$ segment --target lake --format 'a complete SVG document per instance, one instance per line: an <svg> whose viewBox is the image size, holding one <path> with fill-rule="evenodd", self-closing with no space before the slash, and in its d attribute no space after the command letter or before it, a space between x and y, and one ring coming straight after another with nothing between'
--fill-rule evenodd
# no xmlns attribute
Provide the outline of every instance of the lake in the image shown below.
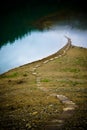
<svg viewBox="0 0 87 130"><path fill-rule="evenodd" d="M6 23L1 23L2 26L0 27L4 30L2 32L0 31L1 36L0 53L0 74L1 74L16 67L41 59L50 55L56 52L60 49L67 43L67 39L64 37L66 36L70 38L71 38L72 42L73 45L87 48L87 30L86 21L83 16L83 14L79 15L76 15L80 17L74 17L73 19L74 14L67 16L65 20L65 15L63 19L56 19L56 21L52 21L51 20L51 16L49 19L49 16L45 18L43 15L43 18L42 17L42 15L41 13L36 19L35 14L32 19L28 13L29 10L26 11L22 13L21 12L22 11L15 13L14 11L12 14L8 14L8 16L4 17L3 16L3 21L7 19ZM39 23L40 20L37 19L41 18L42 18L42 21L40 24L41 25L42 24L42 28L39 26L36 26L35 21L36 21ZM46 21L51 21L47 23L51 23L51 25L46 25L45 27L43 23L44 20L46 24ZM22 14L24 15L22 17L21 13ZM80 19L81 17L81 21ZM16 20L17 18L17 22Z"/></svg>

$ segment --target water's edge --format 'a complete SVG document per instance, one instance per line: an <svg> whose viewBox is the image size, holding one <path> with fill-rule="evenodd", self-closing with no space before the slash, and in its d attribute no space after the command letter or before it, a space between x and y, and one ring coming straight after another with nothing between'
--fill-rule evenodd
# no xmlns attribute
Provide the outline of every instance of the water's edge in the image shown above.
<svg viewBox="0 0 87 130"><path fill-rule="evenodd" d="M70 38L66 37L68 41L65 46L64 46L56 52L50 55L39 60L33 61L33 62L22 65L9 70L1 74L0 75L2 75L11 71L19 68L22 67L28 66L28 65L40 62L44 62L44 61L54 57L62 54L63 52L69 45L70 44L71 47L73 45L70 43L69 42Z"/></svg>

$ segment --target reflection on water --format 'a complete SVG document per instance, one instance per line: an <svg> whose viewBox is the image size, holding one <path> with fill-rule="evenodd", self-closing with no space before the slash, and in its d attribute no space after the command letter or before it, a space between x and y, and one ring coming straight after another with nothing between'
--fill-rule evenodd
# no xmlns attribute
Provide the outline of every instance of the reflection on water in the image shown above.
<svg viewBox="0 0 87 130"><path fill-rule="evenodd" d="M32 32L31 35L29 34L22 38L23 39L14 40L16 41L12 44L8 43L7 45L2 47L0 51L0 60L1 58L0 67L0 73L4 72L8 70L17 66L22 65L26 63L28 63L36 60L41 59L55 52L62 47L63 47L66 42L66 38L65 40L64 35L62 38L62 34L57 32L58 31L48 31L40 32L36 31L38 32Z"/></svg>
<svg viewBox="0 0 87 130"><path fill-rule="evenodd" d="M67 36L71 38L73 44L77 46L87 47L87 19L85 19L85 17L84 13L78 12L77 8L72 10L69 9L71 8L56 6L51 5L49 9L48 6L44 5L35 7L26 6L26 8L21 8L16 9L9 13L4 16L5 15L0 16L1 20L0 21L0 74L5 72L11 69L27 63L29 63L45 57L56 52L66 44L67 40L64 36L66 35ZM58 12L56 13L52 13L56 11ZM47 15L50 14L52 15Z"/></svg>
<svg viewBox="0 0 87 130"><path fill-rule="evenodd" d="M66 35L71 38L72 42L73 45L82 47L87 48L87 29L85 30L75 28L71 28L73 27L67 25L65 26L60 26L56 25L55 27L55 25L51 28L55 31L59 31L59 33Z"/></svg>
<svg viewBox="0 0 87 130"><path fill-rule="evenodd" d="M64 36L66 35L72 39L72 43L77 46L86 47L87 47L87 31L77 30L78 29L73 29L69 26L59 26L55 25L57 26L52 26L49 30L45 30L42 32L38 31L32 32L24 36L23 38L16 40L15 41L13 44L8 43L7 45L2 47L0 51L0 73L3 73L10 69L17 67L21 65L35 61L39 59L41 59L49 55L54 53L64 46L66 44L67 40Z"/></svg>

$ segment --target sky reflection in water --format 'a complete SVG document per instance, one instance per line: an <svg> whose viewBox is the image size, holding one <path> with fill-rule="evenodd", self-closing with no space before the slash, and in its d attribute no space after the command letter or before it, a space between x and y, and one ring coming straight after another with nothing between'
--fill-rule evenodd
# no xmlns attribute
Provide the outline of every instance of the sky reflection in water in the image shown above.
<svg viewBox="0 0 87 130"><path fill-rule="evenodd" d="M64 37L65 35L71 38L73 45L84 47L86 47L87 49L87 31L82 30L72 29L68 26L63 26L57 27L59 26L54 26L47 30L46 30L42 32L38 31L32 32L26 35L22 38L14 41L14 43L12 44L9 43L1 48L0 53L0 74L5 72L11 69L19 66L28 63L41 59L49 55L54 53L64 46L67 42L67 39Z"/></svg>

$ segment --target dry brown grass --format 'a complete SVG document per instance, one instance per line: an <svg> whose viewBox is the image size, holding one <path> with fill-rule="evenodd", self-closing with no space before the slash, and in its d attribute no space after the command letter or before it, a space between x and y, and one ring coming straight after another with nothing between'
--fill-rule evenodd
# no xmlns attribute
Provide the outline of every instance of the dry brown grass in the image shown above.
<svg viewBox="0 0 87 130"><path fill-rule="evenodd" d="M70 130L84 130L84 129L86 125L86 119L87 115L86 111L87 105L86 106L87 93L86 95L87 87L87 49L72 46L65 55L46 64L42 64L37 70L38 75L41 79L41 85L40 87L46 88L47 91L44 91L37 87L36 81L36 77L32 74L32 70L37 64L41 64L46 59L29 64L20 67L12 70L0 76L0 129L3 130L24 130L28 129L37 130L41 129L43 130L46 123L50 121L52 119L56 119L61 115L62 111L63 105L56 97L50 95L54 93L64 95L66 96L71 100L76 103L78 107L74 115L71 119L67 119L65 123L65 125L63 129ZM54 55L50 56L54 58Z"/></svg>

